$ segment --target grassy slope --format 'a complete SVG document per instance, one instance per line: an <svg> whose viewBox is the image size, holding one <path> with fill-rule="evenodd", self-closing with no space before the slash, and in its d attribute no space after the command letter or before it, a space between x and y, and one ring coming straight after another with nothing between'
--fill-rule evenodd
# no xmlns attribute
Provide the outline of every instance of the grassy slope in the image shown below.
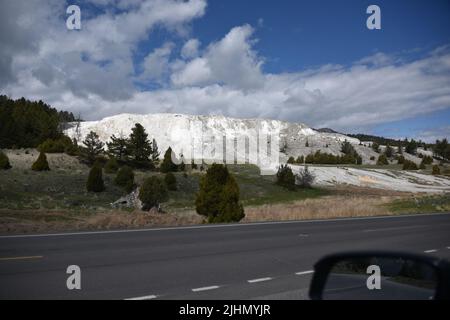
<svg viewBox="0 0 450 320"><path fill-rule="evenodd" d="M88 168L84 168L72 170L59 169L48 172L36 172L26 169L13 169L5 171L0 171L0 209L21 210L31 210L46 209L67 210L82 213L101 211L110 208L110 204L125 193L113 183L114 174L103 174L107 191L100 193L90 193L86 192L85 184L88 176ZM249 165L230 166L230 170L235 176L241 189L241 199L244 205L256 205L274 203L287 202L309 198L315 198L330 193L327 191L319 189L289 191L274 184L275 176L260 176L258 167ZM177 179L178 191L170 192L170 200L164 205L171 211L178 209L193 209L196 194L198 190L199 179L203 173L194 172L184 177L181 172L175 174ZM164 177L161 173L147 172L136 172L136 180L139 184L146 176L157 175Z"/></svg>
<svg viewBox="0 0 450 320"><path fill-rule="evenodd" d="M395 213L422 213L445 212L450 212L450 193L445 193L447 194L429 196L417 197L411 197L407 199L402 199L396 200L386 205L389 210Z"/></svg>

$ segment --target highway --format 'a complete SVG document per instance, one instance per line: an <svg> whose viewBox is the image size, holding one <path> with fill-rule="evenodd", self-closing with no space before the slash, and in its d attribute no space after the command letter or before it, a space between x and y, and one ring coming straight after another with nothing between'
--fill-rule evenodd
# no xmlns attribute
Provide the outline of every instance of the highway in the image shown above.
<svg viewBox="0 0 450 320"><path fill-rule="evenodd" d="M194 226L189 227L145 229L16 236L0 236L0 299L306 299L314 263L325 254L346 250L380 249L399 250L443 257L450 260L450 214L430 214L405 216L263 223ZM69 265L78 265L81 269L81 290L68 290L66 286L67 275L66 270Z"/></svg>

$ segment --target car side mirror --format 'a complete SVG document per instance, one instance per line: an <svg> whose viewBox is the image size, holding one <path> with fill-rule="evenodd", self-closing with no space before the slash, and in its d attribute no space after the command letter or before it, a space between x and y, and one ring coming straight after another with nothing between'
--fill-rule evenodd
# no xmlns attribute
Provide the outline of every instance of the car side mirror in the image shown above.
<svg viewBox="0 0 450 320"><path fill-rule="evenodd" d="M314 273L310 288L310 298L314 300L412 300L450 299L450 264L444 260L429 256L380 251L382 252L353 252L330 255L320 260L314 267Z"/></svg>

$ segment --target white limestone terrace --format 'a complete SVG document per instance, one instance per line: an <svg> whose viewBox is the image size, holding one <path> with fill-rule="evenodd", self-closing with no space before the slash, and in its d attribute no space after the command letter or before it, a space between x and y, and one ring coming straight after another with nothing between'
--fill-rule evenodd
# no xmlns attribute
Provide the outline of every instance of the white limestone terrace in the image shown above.
<svg viewBox="0 0 450 320"><path fill-rule="evenodd" d="M308 168L316 177L314 184L318 186L349 185L374 188L417 193L437 193L450 192L450 180L444 176L434 176L418 172L382 169L370 169L347 167L315 166L308 166ZM294 173L298 173L304 166L290 165Z"/></svg>
<svg viewBox="0 0 450 320"><path fill-rule="evenodd" d="M144 115L136 114L121 114L105 118L98 121L89 121L81 122L78 134L74 123L65 131L67 135L81 142L90 131L95 131L103 142L107 142L113 134L117 136L121 135L128 136L136 123L140 123L149 135L150 139L154 138L158 144L159 148L163 153L170 145L176 154L183 153L186 159L190 159L192 144L208 146L208 141L203 137L214 137L219 140L224 136L230 138L246 136L250 138L250 144L257 145L252 139L256 130L261 133L276 135L280 136L280 144L286 145L285 153L280 154L280 162L286 161L289 156L306 155L314 151L318 147L322 148L326 145L330 153L339 154L341 144L345 139L355 145L359 145L359 140L335 133L325 133L319 132L301 123L291 123L277 120L259 119L239 119L222 116L205 116L161 113ZM238 146L237 153L245 152L243 146ZM311 147L304 148L307 140ZM227 153L235 151L227 149Z"/></svg>

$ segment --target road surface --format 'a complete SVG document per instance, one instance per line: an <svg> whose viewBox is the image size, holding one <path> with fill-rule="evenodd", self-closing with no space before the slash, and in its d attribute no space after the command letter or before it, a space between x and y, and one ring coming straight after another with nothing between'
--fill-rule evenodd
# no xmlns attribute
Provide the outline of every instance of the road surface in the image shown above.
<svg viewBox="0 0 450 320"><path fill-rule="evenodd" d="M377 249L401 250L444 257L450 260L450 214L435 214L394 217L362 218L315 221L220 225L123 231L75 233L0 237L0 299L245 299L306 299L314 263L325 254L346 250ZM78 265L81 269L81 290L67 290L66 281L69 276L66 272L68 265Z"/></svg>

